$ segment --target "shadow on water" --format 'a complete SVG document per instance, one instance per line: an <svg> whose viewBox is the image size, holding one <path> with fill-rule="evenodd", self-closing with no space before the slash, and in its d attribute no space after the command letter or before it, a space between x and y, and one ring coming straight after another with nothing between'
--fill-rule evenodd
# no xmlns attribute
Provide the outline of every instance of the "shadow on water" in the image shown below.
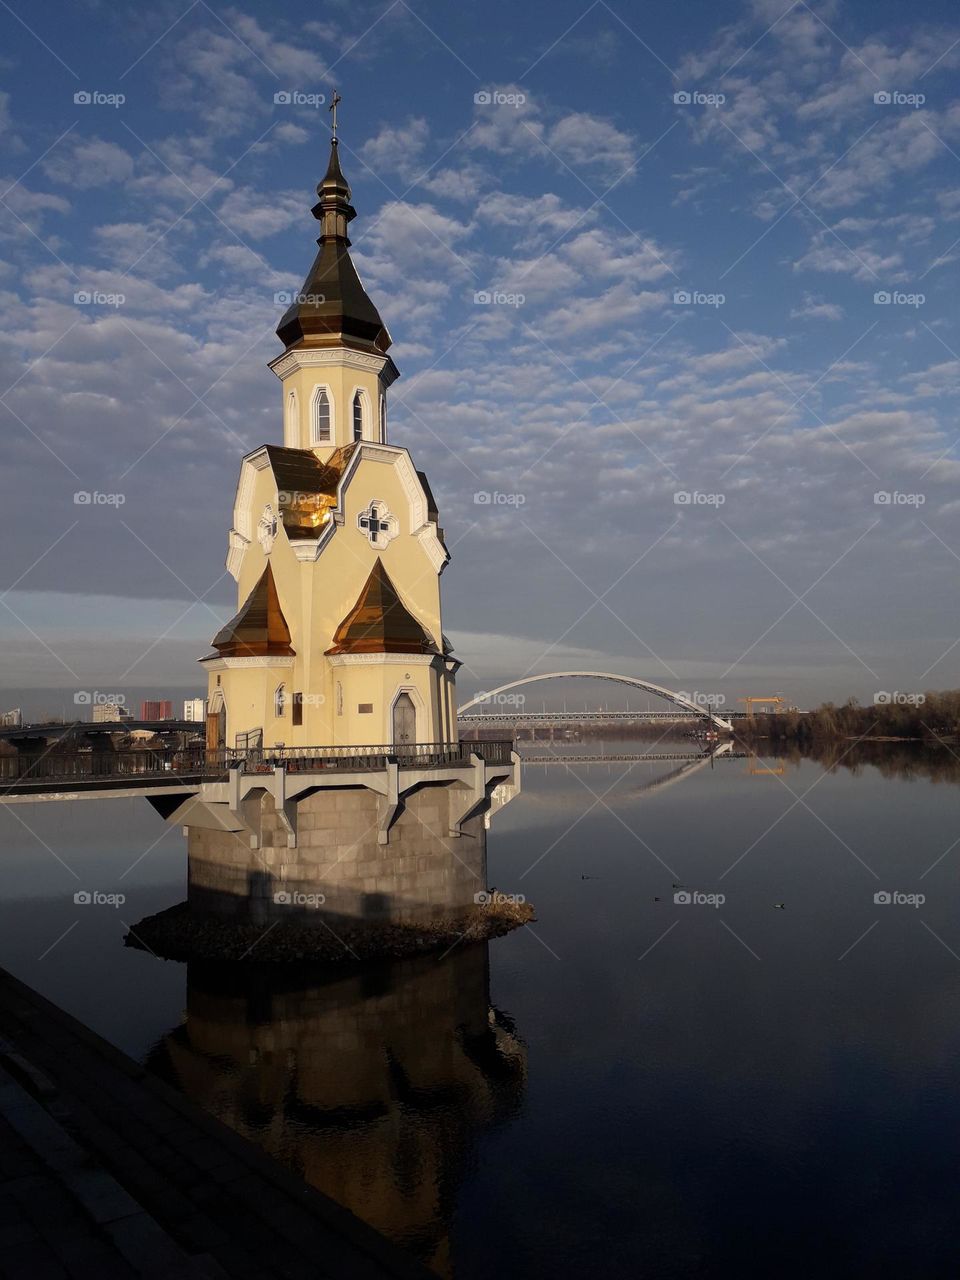
<svg viewBox="0 0 960 1280"><path fill-rule="evenodd" d="M186 1021L162 1037L148 1057L147 1066L204 1108L443 1275L452 1275L449 1234L460 1186L480 1132L511 1118L520 1108L526 1081L526 1050L509 1017L490 1005L487 945L460 947L441 959L426 957L368 966L339 978L312 966L189 964Z"/></svg>

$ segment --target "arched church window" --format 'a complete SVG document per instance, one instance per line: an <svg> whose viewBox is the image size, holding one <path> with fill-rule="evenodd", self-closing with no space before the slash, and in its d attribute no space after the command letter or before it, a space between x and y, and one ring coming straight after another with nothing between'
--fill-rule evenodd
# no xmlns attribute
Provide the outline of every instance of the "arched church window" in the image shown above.
<svg viewBox="0 0 960 1280"><path fill-rule="evenodd" d="M314 402L314 442L319 443L326 443L332 440L332 417L330 397L326 388L320 387L316 392Z"/></svg>
<svg viewBox="0 0 960 1280"><path fill-rule="evenodd" d="M359 441L363 439L363 426L364 410L362 393L358 390L355 394L353 402L353 437L354 441Z"/></svg>
<svg viewBox="0 0 960 1280"><path fill-rule="evenodd" d="M285 685L280 683L275 692L274 707L274 713L276 718L282 718L285 716L287 699Z"/></svg>
<svg viewBox="0 0 960 1280"><path fill-rule="evenodd" d="M296 444L297 428L297 395L295 390L291 389L288 394L287 401L286 434L286 440L288 444Z"/></svg>

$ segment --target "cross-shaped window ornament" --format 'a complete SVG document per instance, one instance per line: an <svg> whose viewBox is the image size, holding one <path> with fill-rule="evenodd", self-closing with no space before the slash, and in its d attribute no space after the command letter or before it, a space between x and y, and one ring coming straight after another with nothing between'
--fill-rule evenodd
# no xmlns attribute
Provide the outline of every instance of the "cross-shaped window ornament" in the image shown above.
<svg viewBox="0 0 960 1280"><path fill-rule="evenodd" d="M398 534L398 522L382 502L372 501L368 507L358 516L358 526L366 535L373 546L380 548L385 547L390 540Z"/></svg>

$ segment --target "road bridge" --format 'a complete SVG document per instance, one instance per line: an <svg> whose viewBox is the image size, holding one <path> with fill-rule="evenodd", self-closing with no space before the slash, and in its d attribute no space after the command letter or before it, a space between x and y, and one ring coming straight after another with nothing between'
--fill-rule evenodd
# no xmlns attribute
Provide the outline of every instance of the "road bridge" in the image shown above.
<svg viewBox="0 0 960 1280"><path fill-rule="evenodd" d="M693 699L683 692L678 692L644 679L612 673L604 673L592 671L564 671L526 676L480 693L458 708L457 713L462 722L468 718L468 713L474 708L508 693L512 690L547 681L571 679L594 679L636 688L664 699L691 716L707 721L713 726L726 732L732 732L732 722L728 717L718 715L714 706Z"/></svg>

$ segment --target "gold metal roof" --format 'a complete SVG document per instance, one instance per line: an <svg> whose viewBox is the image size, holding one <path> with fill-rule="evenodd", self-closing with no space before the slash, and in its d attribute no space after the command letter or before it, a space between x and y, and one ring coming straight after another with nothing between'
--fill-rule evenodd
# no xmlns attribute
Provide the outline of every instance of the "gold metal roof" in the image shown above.
<svg viewBox="0 0 960 1280"><path fill-rule="evenodd" d="M236 615L217 633L212 642L213 647L221 657L273 656L294 655L289 628L282 612L271 567L268 563L256 585Z"/></svg>
<svg viewBox="0 0 960 1280"><path fill-rule="evenodd" d="M339 625L335 633L333 646L325 652L329 655L351 653L436 653L436 647L429 635L403 604L379 556L355 605Z"/></svg>

